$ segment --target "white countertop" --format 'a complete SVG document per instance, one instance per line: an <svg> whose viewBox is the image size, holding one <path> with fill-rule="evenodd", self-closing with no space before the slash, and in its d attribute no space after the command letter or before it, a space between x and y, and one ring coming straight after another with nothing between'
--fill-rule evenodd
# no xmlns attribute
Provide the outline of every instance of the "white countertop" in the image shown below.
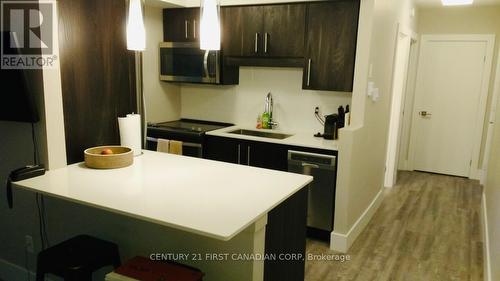
<svg viewBox="0 0 500 281"><path fill-rule="evenodd" d="M312 177L301 175L201 159L143 150L143 155L134 158L134 165L124 168L109 170L99 170L87 168L83 163L74 164L63 168L50 171L42 176L14 183L14 186L125 215L182 230L226 241L233 237L312 181Z"/></svg>
<svg viewBox="0 0 500 281"><path fill-rule="evenodd" d="M334 151L338 151L338 140L327 140L321 137L314 137L312 133L297 133L285 131L275 130L258 129L242 126L233 126L207 132L206 134L208 135L255 141L274 143L279 144L321 149ZM277 139L253 136L236 134L228 133L240 129L263 131L277 133L282 133L291 135L293 136L283 139Z"/></svg>

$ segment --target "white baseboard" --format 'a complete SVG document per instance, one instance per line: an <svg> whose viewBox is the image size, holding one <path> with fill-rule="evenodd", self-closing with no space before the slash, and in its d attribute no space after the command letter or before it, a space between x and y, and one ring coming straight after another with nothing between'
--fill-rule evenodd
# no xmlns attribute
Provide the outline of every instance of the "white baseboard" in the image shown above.
<svg viewBox="0 0 500 281"><path fill-rule="evenodd" d="M480 175L480 184L484 186L486 182L487 174L486 170L481 170Z"/></svg>
<svg viewBox="0 0 500 281"><path fill-rule="evenodd" d="M347 234L338 233L334 231L331 233L331 237L330 248L335 251L343 253L346 253L351 246L359 235L364 229L366 227L380 205L383 199L384 188L382 188L375 197L368 207L358 219L348 232Z"/></svg>
<svg viewBox="0 0 500 281"><path fill-rule="evenodd" d="M36 280L36 273L28 270L24 267L14 264L3 259L0 259L0 280L5 281L24 281L28 280L28 272L29 274L29 280ZM50 274L45 275L45 281L63 281L63 279Z"/></svg>
<svg viewBox="0 0 500 281"><path fill-rule="evenodd" d="M0 259L0 280L17 281L23 281L27 280L27 277L29 273L30 279L31 280L35 280L36 274L33 272L29 271L25 268L15 264L9 262L3 259Z"/></svg>
<svg viewBox="0 0 500 281"><path fill-rule="evenodd" d="M483 237L483 250L484 272L484 280L487 281L492 281L491 265L490 260L490 246L489 239L488 224L487 215L486 200L486 196L484 192L483 191L482 198L481 207L483 215L481 218Z"/></svg>
<svg viewBox="0 0 500 281"><path fill-rule="evenodd" d="M469 179L477 180L481 181L483 176L483 170L481 169L471 169L470 176L469 174Z"/></svg>

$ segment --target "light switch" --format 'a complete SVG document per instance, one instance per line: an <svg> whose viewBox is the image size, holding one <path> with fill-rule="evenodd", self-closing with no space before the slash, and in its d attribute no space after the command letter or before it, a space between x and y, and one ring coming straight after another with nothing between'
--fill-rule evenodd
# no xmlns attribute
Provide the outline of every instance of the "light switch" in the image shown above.
<svg viewBox="0 0 500 281"><path fill-rule="evenodd" d="M372 93L371 97L373 102L379 101L378 100L380 96L380 93L378 88L374 88L372 92Z"/></svg>
<svg viewBox="0 0 500 281"><path fill-rule="evenodd" d="M367 92L367 96L371 97L373 93L373 91L375 87L375 86L374 82L368 82Z"/></svg>

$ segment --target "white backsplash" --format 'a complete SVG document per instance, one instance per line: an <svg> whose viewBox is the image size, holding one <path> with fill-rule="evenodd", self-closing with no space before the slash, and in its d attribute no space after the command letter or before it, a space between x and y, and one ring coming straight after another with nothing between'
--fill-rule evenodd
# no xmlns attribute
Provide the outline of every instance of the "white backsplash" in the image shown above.
<svg viewBox="0 0 500 281"><path fill-rule="evenodd" d="M340 105L351 104L351 93L302 90L302 69L294 68L240 67L240 84L235 86L217 86L186 84L181 87L181 114L182 118L188 118L228 122L243 126L255 126L258 115L264 111L264 101L268 92L272 93L274 101L274 120L279 123L279 130L295 132L309 132L313 133L324 130L314 116L314 108L319 105L322 115L335 113Z"/></svg>

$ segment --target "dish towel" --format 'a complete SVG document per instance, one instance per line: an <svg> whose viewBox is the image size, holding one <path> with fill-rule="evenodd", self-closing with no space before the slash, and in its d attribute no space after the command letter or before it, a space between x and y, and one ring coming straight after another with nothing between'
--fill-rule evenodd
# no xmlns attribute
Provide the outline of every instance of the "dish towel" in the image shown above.
<svg viewBox="0 0 500 281"><path fill-rule="evenodd" d="M169 153L169 147L170 141L168 140L159 138L157 141L157 152Z"/></svg>
<svg viewBox="0 0 500 281"><path fill-rule="evenodd" d="M175 141L171 140L169 146L169 153L173 154L182 155L183 153L182 145L183 145L182 141Z"/></svg>

